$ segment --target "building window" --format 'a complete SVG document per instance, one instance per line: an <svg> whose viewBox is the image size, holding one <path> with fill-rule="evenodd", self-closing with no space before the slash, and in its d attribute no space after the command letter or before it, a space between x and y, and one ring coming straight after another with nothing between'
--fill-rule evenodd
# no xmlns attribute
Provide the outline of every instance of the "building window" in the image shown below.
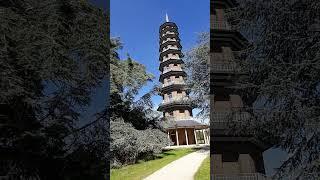
<svg viewBox="0 0 320 180"><path fill-rule="evenodd" d="M180 90L178 90L177 93L180 94L183 92Z"/></svg>
<svg viewBox="0 0 320 180"><path fill-rule="evenodd" d="M184 113L184 110L179 110L180 113Z"/></svg>
<svg viewBox="0 0 320 180"><path fill-rule="evenodd" d="M174 64L174 66L179 66L176 64Z"/></svg>
<svg viewBox="0 0 320 180"><path fill-rule="evenodd" d="M179 76L175 76L176 79L179 79L181 77Z"/></svg>

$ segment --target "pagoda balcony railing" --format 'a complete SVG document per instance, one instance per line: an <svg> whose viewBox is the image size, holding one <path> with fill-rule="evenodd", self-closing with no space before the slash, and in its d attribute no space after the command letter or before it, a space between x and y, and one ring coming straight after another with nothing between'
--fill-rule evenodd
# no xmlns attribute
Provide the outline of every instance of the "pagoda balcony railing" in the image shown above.
<svg viewBox="0 0 320 180"><path fill-rule="evenodd" d="M162 41L162 45L163 44L169 41L178 41L174 38L167 38L166 40Z"/></svg>
<svg viewBox="0 0 320 180"><path fill-rule="evenodd" d="M164 62L170 59L174 59L179 60L182 58L173 56L171 57L164 57L162 62Z"/></svg>
<svg viewBox="0 0 320 180"><path fill-rule="evenodd" d="M174 84L183 85L185 85L185 82L183 81L172 81L162 84L162 87L166 87Z"/></svg>
<svg viewBox="0 0 320 180"><path fill-rule="evenodd" d="M234 72L239 71L238 66L237 67L236 63L230 62L218 62L214 63L211 63L210 66L210 72Z"/></svg>
<svg viewBox="0 0 320 180"><path fill-rule="evenodd" d="M243 111L239 110L239 108L233 108L229 111L221 112L213 112L209 115L211 116L210 119L211 123L219 123L238 122L245 121L250 119L250 113Z"/></svg>
<svg viewBox="0 0 320 180"><path fill-rule="evenodd" d="M162 74L164 74L170 71L182 71L182 68L181 67L177 67L175 68L167 68L163 70Z"/></svg>
<svg viewBox="0 0 320 180"><path fill-rule="evenodd" d="M211 175L211 179L218 180L268 180L271 179L266 176L266 175L259 173L242 173L244 174L234 175L221 175L217 174L215 175Z"/></svg>
<svg viewBox="0 0 320 180"><path fill-rule="evenodd" d="M182 50L176 47L169 47L167 48L163 48L162 52L164 52L170 49L177 50Z"/></svg>
<svg viewBox="0 0 320 180"><path fill-rule="evenodd" d="M186 117L185 116L181 117L170 116L167 116L163 118L169 121L182 120L191 120L194 118L190 116Z"/></svg>
<svg viewBox="0 0 320 180"><path fill-rule="evenodd" d="M229 52L215 53L211 53L210 56L210 62L216 62L229 61L233 61L235 60L234 55L238 52L236 51L231 51L233 52Z"/></svg>
<svg viewBox="0 0 320 180"><path fill-rule="evenodd" d="M165 33L161 35L164 36L168 34L176 34L174 32L168 31Z"/></svg>
<svg viewBox="0 0 320 180"><path fill-rule="evenodd" d="M161 104L159 105L162 106L173 103L190 103L190 99L187 97L180 97L176 98L171 98L167 100L163 100Z"/></svg>

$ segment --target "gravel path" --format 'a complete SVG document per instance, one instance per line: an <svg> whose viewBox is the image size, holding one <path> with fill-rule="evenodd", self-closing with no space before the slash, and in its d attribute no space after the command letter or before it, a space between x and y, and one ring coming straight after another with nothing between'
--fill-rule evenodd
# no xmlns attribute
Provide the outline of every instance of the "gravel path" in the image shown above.
<svg viewBox="0 0 320 180"><path fill-rule="evenodd" d="M152 174L143 180L191 180L195 179L193 178L195 174L200 166L202 162L209 154L209 150L202 149L195 152L189 154L179 159L174 161L157 171Z"/></svg>

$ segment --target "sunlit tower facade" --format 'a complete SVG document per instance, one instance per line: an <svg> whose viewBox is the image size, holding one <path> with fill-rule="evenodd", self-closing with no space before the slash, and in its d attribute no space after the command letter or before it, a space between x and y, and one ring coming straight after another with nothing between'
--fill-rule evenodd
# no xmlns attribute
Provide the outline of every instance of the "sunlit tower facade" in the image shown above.
<svg viewBox="0 0 320 180"><path fill-rule="evenodd" d="M207 126L198 122L193 120L192 107L189 97L189 91L186 84L187 73L184 70L184 65L182 49L180 42L179 34L177 25L173 22L169 21L168 15L166 15L166 22L161 25L159 31L159 63L160 61L159 69L161 73L159 79L161 86L161 94L163 101L159 106L158 111L161 111L165 120L173 122L167 128L168 138L177 146L181 145L204 144L209 144L208 133L206 130Z"/></svg>

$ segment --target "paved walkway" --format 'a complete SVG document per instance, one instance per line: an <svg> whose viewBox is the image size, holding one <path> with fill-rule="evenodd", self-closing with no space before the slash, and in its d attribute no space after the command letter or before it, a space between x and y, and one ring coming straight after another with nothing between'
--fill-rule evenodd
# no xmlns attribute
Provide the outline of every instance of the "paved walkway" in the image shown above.
<svg viewBox="0 0 320 180"><path fill-rule="evenodd" d="M203 149L202 149L195 152L189 154L181 158L170 163L164 167L152 174L143 180L193 180L193 178L195 174L200 166L202 162L209 154L209 150Z"/></svg>

